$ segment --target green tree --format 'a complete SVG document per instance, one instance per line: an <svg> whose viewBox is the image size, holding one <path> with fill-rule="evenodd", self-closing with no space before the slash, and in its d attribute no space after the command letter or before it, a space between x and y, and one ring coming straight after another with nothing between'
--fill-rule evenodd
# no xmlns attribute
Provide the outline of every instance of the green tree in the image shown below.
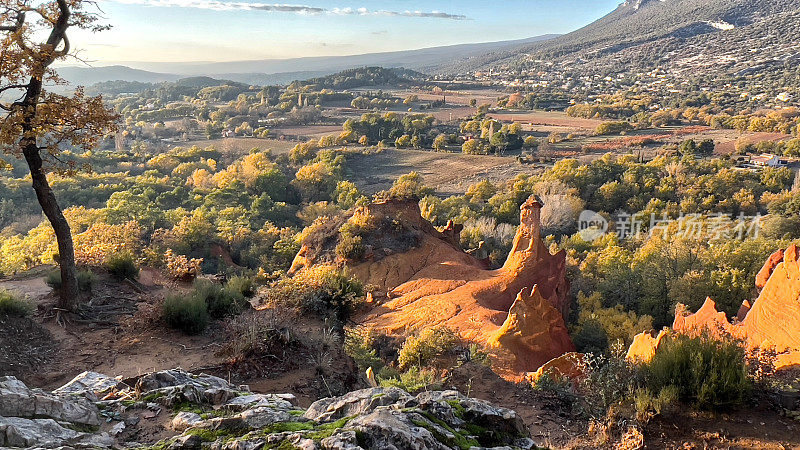
<svg viewBox="0 0 800 450"><path fill-rule="evenodd" d="M713 155L715 148L715 143L713 139L705 139L698 145L697 150L698 154L702 156L709 156Z"/></svg>
<svg viewBox="0 0 800 450"><path fill-rule="evenodd" d="M442 134L440 134L434 139L433 144L433 148L438 151L443 151L446 149L447 143L448 140L446 135Z"/></svg>
<svg viewBox="0 0 800 450"><path fill-rule="evenodd" d="M462 152L465 154L475 155L480 154L486 154L485 144L481 140L477 139L471 139L466 141L462 145Z"/></svg>

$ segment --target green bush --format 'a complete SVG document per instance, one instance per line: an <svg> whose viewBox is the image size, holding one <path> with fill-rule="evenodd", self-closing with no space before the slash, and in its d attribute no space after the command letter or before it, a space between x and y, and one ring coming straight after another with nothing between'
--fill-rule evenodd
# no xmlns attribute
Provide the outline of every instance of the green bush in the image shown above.
<svg viewBox="0 0 800 450"><path fill-rule="evenodd" d="M247 301L242 293L234 289L238 286L224 287L206 280L197 280L194 284L194 291L192 295L206 304L209 316L213 318L221 318L240 313L246 306Z"/></svg>
<svg viewBox="0 0 800 450"><path fill-rule="evenodd" d="M112 275L121 280L127 279L134 280L139 276L139 268L133 254L127 251L117 253L108 257L105 262L105 267Z"/></svg>
<svg viewBox="0 0 800 450"><path fill-rule="evenodd" d="M179 329L190 334L200 333L205 329L210 319L218 319L241 313L248 305L247 301L241 290L247 286L246 282L236 280L233 285L229 284L224 287L207 280L195 280L193 292L168 296L165 300L163 308L163 318L168 325L174 328Z"/></svg>
<svg viewBox="0 0 800 450"><path fill-rule="evenodd" d="M404 343L398 355L398 363L401 368L405 368L415 366L423 367L430 363L436 358L452 351L458 341L458 338L453 331L443 326L424 330L418 336L409 336Z"/></svg>
<svg viewBox="0 0 800 450"><path fill-rule="evenodd" d="M225 284L225 289L233 293L238 293L247 298L253 297L256 293L256 287L253 278L242 276L234 276Z"/></svg>
<svg viewBox="0 0 800 450"><path fill-rule="evenodd" d="M0 317L25 317L30 315L33 311L35 307L32 302L10 291L0 289Z"/></svg>
<svg viewBox="0 0 800 450"><path fill-rule="evenodd" d="M85 270L78 270L76 273L76 277L79 290L85 292L91 291L97 280L97 276L92 272L87 269ZM45 281L48 286L55 290L59 290L62 286L62 282L60 270L54 270L47 274Z"/></svg>
<svg viewBox="0 0 800 450"><path fill-rule="evenodd" d="M349 328L345 330L344 350L346 354L353 358L360 370L364 371L370 366L376 374L384 367L384 363L377 354L376 345L376 334L373 329L363 328Z"/></svg>
<svg viewBox="0 0 800 450"><path fill-rule="evenodd" d="M317 265L299 272L292 277L285 277L279 280L267 293L267 299L269 303L302 308L305 312L317 315L322 318L332 318L344 323L363 301L365 294L364 286L357 278L350 277L335 266L323 265Z"/></svg>
<svg viewBox="0 0 800 450"><path fill-rule="evenodd" d="M197 334L202 332L208 324L209 320L209 316L205 299L197 295L174 294L174 295L167 296L163 304L163 318L170 327L181 330L189 334Z"/></svg>
<svg viewBox="0 0 800 450"><path fill-rule="evenodd" d="M380 386L385 388L392 387L396 387L405 390L406 392L413 393L430 387L436 383L437 379L435 371L431 370L420 369L419 367L413 366L406 371L400 374L396 377L388 378L381 378L379 381Z"/></svg>
<svg viewBox="0 0 800 450"><path fill-rule="evenodd" d="M600 354L586 354L583 358L581 369L586 373L586 377L582 378L580 382L580 387L585 403L585 411L595 418L605 417L612 407L628 403L632 398L633 393L641 384L641 372L638 367L628 361L625 356L625 347L619 341L611 345L608 352Z"/></svg>
<svg viewBox="0 0 800 450"><path fill-rule="evenodd" d="M677 390L677 395L682 401L692 403L701 408L714 410L729 409L742 405L750 394L752 385L747 373L745 350L739 343L731 340L720 340L707 336L690 337L680 335L664 339L653 358L645 367L647 383L651 392L660 392L665 388L672 386Z"/></svg>
<svg viewBox="0 0 800 450"><path fill-rule="evenodd" d="M634 128L630 123L622 121L616 122L605 122L599 125L595 130L595 134L600 136L614 134L618 134L629 131L633 130Z"/></svg>
<svg viewBox="0 0 800 450"><path fill-rule="evenodd" d="M45 278L45 283L49 286L54 290L57 290L61 288L61 275L59 270L55 270L48 273Z"/></svg>
<svg viewBox="0 0 800 450"><path fill-rule="evenodd" d="M355 236L348 234L342 234L335 249L336 255L345 260L354 261L360 261L363 257L365 253L365 249L362 238L361 236Z"/></svg>
<svg viewBox="0 0 800 450"><path fill-rule="evenodd" d="M608 338L604 328L600 322L594 319L590 319L583 323L578 330L573 336L573 341L577 350L582 353L587 353L600 354L606 352L609 346Z"/></svg>
<svg viewBox="0 0 800 450"><path fill-rule="evenodd" d="M676 386L667 386L660 391L656 396L646 389L637 389L634 395L634 404L636 411L637 417L644 419L649 416L661 415L666 409L671 407L677 403L678 399L678 392Z"/></svg>

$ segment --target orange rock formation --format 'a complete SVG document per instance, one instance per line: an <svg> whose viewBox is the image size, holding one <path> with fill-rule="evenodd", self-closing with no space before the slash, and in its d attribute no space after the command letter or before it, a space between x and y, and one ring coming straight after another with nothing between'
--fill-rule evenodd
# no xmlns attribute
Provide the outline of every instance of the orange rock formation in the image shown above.
<svg viewBox="0 0 800 450"><path fill-rule="evenodd" d="M796 245L792 245L786 251L780 250L772 255L757 276L756 285L762 290L755 303L745 302L739 312L739 321L733 325L722 312L718 312L713 301L709 298L695 314L677 314L673 326L673 330L680 333L695 333L701 330L706 330L718 334L727 334L745 341L750 348L774 348L778 353L776 364L778 368L800 364L800 251ZM628 353L629 358L649 360L660 342L661 334L657 340L647 334L643 334L636 337Z"/></svg>
<svg viewBox="0 0 800 450"><path fill-rule="evenodd" d="M526 373L535 371L548 361L574 350L563 317L567 313L569 285L565 277L566 264L564 251L551 256L540 236L540 203L532 197L521 207L521 224L517 230L512 249L503 268L489 271L485 263L464 252L458 243L460 227L450 224L442 233L422 218L416 202L390 201L369 206L369 215L378 219L389 217L401 222L420 236L418 245L407 251L389 254L376 248L372 253L381 255L356 264L348 264L349 271L367 284L377 288L376 298L384 291L389 300L357 318L360 323L392 336L406 336L424 328L443 325L455 331L465 340L476 343L489 350L498 359L497 372L509 378L521 379ZM291 270L296 271L315 263L308 251L301 250Z"/></svg>

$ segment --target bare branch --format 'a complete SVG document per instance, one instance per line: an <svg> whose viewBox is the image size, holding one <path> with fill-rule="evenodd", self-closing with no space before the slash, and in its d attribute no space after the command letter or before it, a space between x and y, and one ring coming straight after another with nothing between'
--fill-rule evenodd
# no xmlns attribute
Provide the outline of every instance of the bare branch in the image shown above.
<svg viewBox="0 0 800 450"><path fill-rule="evenodd" d="M24 24L25 20L25 13L20 11L17 15L17 19L15 24L13 25L0 26L0 31L7 31L16 32L20 30Z"/></svg>
<svg viewBox="0 0 800 450"><path fill-rule="evenodd" d="M29 87L29 83L25 83L27 84L15 84L2 87L0 87L0 94L1 94L6 91L12 89L21 89Z"/></svg>

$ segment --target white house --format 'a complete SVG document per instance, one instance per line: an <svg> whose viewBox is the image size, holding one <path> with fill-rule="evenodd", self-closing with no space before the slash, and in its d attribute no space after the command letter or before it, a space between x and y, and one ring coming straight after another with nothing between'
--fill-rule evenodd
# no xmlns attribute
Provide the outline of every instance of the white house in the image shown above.
<svg viewBox="0 0 800 450"><path fill-rule="evenodd" d="M781 159L776 155L770 154L763 154L751 157L750 163L756 166L767 167L783 167L788 165L788 161Z"/></svg>

